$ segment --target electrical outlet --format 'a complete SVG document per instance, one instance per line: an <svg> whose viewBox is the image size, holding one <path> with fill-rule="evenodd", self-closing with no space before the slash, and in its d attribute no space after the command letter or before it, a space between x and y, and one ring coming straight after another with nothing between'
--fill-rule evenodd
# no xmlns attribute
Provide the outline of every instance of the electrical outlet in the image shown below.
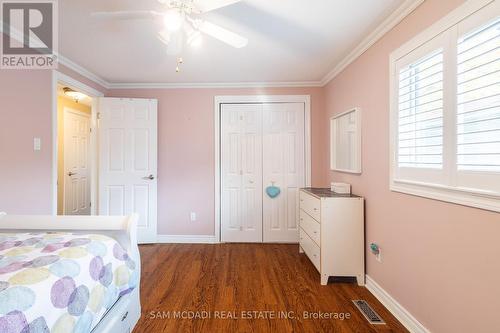
<svg viewBox="0 0 500 333"><path fill-rule="evenodd" d="M40 151L41 149L41 139L37 137L35 137L34 140L34 148L33 146L34 151Z"/></svg>
<svg viewBox="0 0 500 333"><path fill-rule="evenodd" d="M195 222L197 218L196 214L195 212L191 212L190 214L190 218L191 222Z"/></svg>

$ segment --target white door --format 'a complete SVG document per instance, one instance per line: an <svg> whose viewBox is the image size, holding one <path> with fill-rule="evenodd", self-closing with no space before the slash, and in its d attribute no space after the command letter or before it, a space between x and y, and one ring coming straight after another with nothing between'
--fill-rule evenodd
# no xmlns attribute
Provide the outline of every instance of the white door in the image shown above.
<svg viewBox="0 0 500 333"><path fill-rule="evenodd" d="M90 203L91 196L90 191L89 145L90 143L90 115L76 110L64 108L64 198L63 211L64 215L90 215L91 210Z"/></svg>
<svg viewBox="0 0 500 333"><path fill-rule="evenodd" d="M262 104L224 104L221 108L221 215L222 242L262 242Z"/></svg>
<svg viewBox="0 0 500 333"><path fill-rule="evenodd" d="M298 242L298 190L305 185L305 111L303 103L275 103L271 104L221 104L221 240L225 242ZM266 187L274 185L280 188L281 192L276 198L270 198L266 192Z"/></svg>
<svg viewBox="0 0 500 333"><path fill-rule="evenodd" d="M271 198L265 192L263 202L263 242L298 242L298 203L299 189L305 186L305 112L303 103L277 103L264 105L263 132L263 187L265 191L268 186L277 186L281 192L277 197Z"/></svg>
<svg viewBox="0 0 500 333"><path fill-rule="evenodd" d="M138 230L138 242L143 243L151 243L156 242L157 221L157 100L144 99L100 98L98 107L99 115L99 199L98 215L128 215L135 212L139 215Z"/></svg>

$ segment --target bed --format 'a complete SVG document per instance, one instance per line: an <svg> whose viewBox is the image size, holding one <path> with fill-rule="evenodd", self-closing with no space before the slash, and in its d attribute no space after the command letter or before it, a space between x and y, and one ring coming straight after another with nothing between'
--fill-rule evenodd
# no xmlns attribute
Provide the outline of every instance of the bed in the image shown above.
<svg viewBox="0 0 500 333"><path fill-rule="evenodd" d="M139 285L141 269L139 252L137 244L137 214L126 217L85 216L17 216L0 213L0 332L5 333L48 332L57 333L79 332L106 333L127 333L132 331L141 314Z"/></svg>

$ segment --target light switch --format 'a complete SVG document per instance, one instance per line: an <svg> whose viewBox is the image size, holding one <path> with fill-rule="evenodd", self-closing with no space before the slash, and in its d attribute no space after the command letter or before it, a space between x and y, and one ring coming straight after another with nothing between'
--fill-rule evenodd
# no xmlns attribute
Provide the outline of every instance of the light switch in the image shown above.
<svg viewBox="0 0 500 333"><path fill-rule="evenodd" d="M34 139L34 151L40 151L41 149L41 139L36 137Z"/></svg>

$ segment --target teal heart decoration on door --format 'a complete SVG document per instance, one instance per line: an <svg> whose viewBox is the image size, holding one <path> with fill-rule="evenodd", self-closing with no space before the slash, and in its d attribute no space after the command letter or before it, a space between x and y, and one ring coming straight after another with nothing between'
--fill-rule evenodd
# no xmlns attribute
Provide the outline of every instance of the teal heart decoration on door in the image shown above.
<svg viewBox="0 0 500 333"><path fill-rule="evenodd" d="M275 198L279 195L281 191L279 187L273 185L266 188L266 192L269 197L271 198Z"/></svg>

